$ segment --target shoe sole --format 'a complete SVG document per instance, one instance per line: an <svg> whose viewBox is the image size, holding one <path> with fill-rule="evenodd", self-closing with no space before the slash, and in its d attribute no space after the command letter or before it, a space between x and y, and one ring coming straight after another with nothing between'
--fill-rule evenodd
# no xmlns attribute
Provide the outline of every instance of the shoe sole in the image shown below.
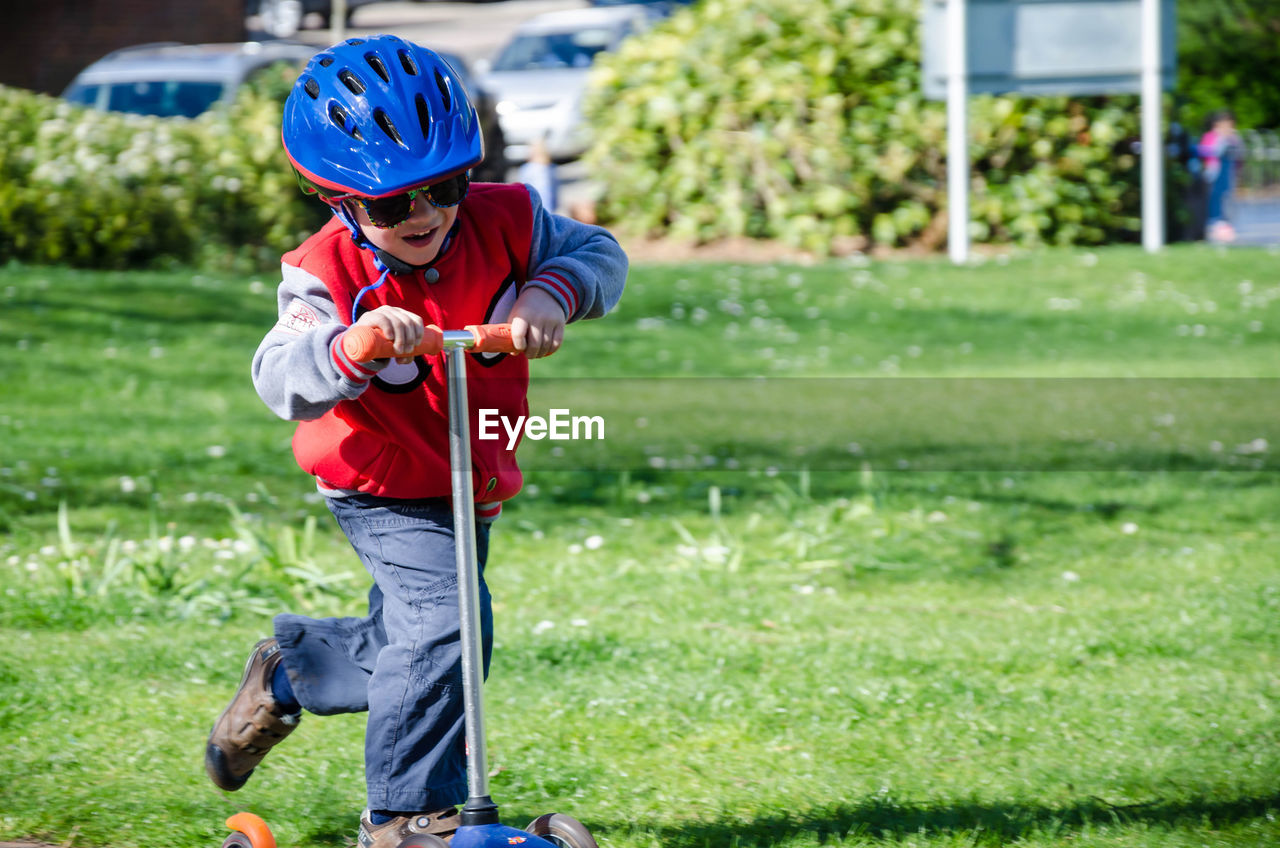
<svg viewBox="0 0 1280 848"><path fill-rule="evenodd" d="M236 791L245 785L255 769L251 769L239 778L229 772L225 753L211 741L206 745L205 762L206 772L214 784L225 791ZM239 686L228 705L216 719L210 731L210 740L215 730L230 711L232 706L246 686L253 666L266 644L273 640L265 639L257 643L246 661Z"/></svg>

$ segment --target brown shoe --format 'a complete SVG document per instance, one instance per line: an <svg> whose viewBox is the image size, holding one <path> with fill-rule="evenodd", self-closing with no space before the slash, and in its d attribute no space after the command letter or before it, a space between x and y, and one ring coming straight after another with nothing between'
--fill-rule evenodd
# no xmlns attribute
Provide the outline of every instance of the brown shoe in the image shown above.
<svg viewBox="0 0 1280 848"><path fill-rule="evenodd" d="M240 685L231 702L215 722L208 739L205 757L206 771L216 786L228 791L235 791L242 787L269 750L294 730L301 718L300 713L287 714L276 703L271 690L272 676L281 659L277 641L273 638L257 642L247 662Z"/></svg>
<svg viewBox="0 0 1280 848"><path fill-rule="evenodd" d="M456 808L450 807L429 813L398 817L382 825L374 825L370 822L368 810L362 815L358 838L358 848L397 848L405 839L416 835L429 834L441 838L445 843L449 843L461 822L461 818Z"/></svg>

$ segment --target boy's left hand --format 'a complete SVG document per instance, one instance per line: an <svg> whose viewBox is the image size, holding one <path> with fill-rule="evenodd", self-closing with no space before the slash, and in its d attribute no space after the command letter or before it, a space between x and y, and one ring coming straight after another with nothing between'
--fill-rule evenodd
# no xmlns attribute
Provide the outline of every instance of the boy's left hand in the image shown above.
<svg viewBox="0 0 1280 848"><path fill-rule="evenodd" d="M532 287L523 289L512 308L510 316L513 345L531 359L547 356L557 351L562 342L566 318L563 308L549 293L541 289Z"/></svg>

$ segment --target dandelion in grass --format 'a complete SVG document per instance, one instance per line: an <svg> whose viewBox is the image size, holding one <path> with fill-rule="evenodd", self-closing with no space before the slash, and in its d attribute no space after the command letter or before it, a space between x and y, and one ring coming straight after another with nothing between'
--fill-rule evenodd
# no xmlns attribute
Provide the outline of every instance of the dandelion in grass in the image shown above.
<svg viewBox="0 0 1280 848"><path fill-rule="evenodd" d="M126 494L132 493L137 490L137 483L132 477L126 476L121 476L118 481L119 486L122 492Z"/></svg>
<svg viewBox="0 0 1280 848"><path fill-rule="evenodd" d="M540 635L554 628L556 624L552 621L548 620L542 620L533 626L532 631L534 635Z"/></svg>
<svg viewBox="0 0 1280 848"><path fill-rule="evenodd" d="M1132 535L1138 533L1139 527L1135 522L1125 522L1121 527L1121 532L1127 535Z"/></svg>
<svg viewBox="0 0 1280 848"><path fill-rule="evenodd" d="M1248 442L1237 445L1235 449L1235 453L1241 455L1254 455L1266 453L1269 447L1267 439L1260 437Z"/></svg>
<svg viewBox="0 0 1280 848"><path fill-rule="evenodd" d="M603 546L605 539L599 535L593 535L584 540L584 545L587 550L597 550Z"/></svg>
<svg viewBox="0 0 1280 848"><path fill-rule="evenodd" d="M227 453L227 447L220 445L211 445L206 448L206 454L212 458L223 458Z"/></svg>

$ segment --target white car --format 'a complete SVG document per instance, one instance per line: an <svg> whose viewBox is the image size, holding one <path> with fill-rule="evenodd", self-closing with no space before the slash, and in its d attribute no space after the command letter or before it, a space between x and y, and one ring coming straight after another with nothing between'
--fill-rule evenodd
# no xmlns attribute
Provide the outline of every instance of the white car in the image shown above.
<svg viewBox="0 0 1280 848"><path fill-rule="evenodd" d="M532 143L542 140L552 158L560 162L573 159L586 150L587 140L582 118L582 100L589 70L597 53L615 50L626 37L647 28L656 16L652 8L633 4L557 11L536 16L521 25L487 68L481 65L484 87L492 92L497 102L497 111L507 145L507 158L512 161L526 161Z"/></svg>

